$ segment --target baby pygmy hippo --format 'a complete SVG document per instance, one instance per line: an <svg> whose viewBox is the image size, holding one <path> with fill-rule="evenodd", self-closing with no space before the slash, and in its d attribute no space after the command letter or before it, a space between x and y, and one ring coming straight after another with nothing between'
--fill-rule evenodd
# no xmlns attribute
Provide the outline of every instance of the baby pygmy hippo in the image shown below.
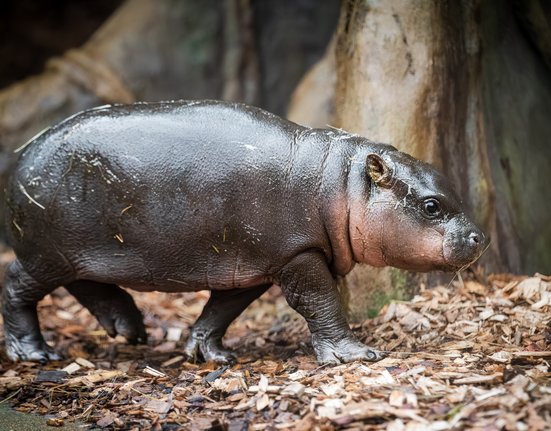
<svg viewBox="0 0 551 431"><path fill-rule="evenodd" d="M273 284L280 285L288 304L307 320L318 362L327 363L381 359L381 353L361 343L353 335L344 317L335 279L350 272L356 262L421 271L439 270L456 271L477 259L488 242L481 230L465 215L459 199L449 182L429 165L391 147L333 129L309 129L248 105L213 101L177 102L106 106L82 112L45 131L25 146L8 188L8 230L17 258L6 271L2 307L7 354L13 359L45 361L58 358L40 334L36 303L61 284L95 315L110 335L122 334L131 342L145 342L146 334L141 315L130 295L118 286L137 290L174 292L210 290L211 295L188 340L186 351L189 356L222 362L232 361L232 353L222 347L222 338L232 320Z"/></svg>

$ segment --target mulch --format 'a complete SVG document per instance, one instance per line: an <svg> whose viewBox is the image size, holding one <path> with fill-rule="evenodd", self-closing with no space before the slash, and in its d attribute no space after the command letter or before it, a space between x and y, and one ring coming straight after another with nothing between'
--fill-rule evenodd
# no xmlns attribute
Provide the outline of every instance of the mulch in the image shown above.
<svg viewBox="0 0 551 431"><path fill-rule="evenodd" d="M186 363L182 348L192 324L208 297L208 292L175 294L131 292L143 313L150 340L146 346L130 346L122 339L111 339L88 312L61 288L44 299L38 307L44 336L68 359L43 365L27 362L13 363L0 353L0 403L9 403L15 410L44 415L52 427L77 421L85 428L153 430L376 430L540 430L551 429L551 328L551 278L538 274L532 277L493 275L483 282L457 280L450 285L424 289L409 302L394 302L384 307L378 316L353 327L359 337L369 345L392 352L389 357L377 363L352 363L335 366L320 366L315 362L305 322L285 304L284 299L274 289L255 302L231 327L225 339L226 345L238 352L239 361L234 366Z"/></svg>

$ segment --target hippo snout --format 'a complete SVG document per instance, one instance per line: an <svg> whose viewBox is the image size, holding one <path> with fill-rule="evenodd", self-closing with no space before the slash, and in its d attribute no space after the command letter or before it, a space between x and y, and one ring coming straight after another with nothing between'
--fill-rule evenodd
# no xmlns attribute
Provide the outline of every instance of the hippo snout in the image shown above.
<svg viewBox="0 0 551 431"><path fill-rule="evenodd" d="M444 246L444 256L447 264L454 269L459 269L468 266L478 259L486 249L490 241L489 237L483 233L481 229L466 219L460 219L450 227L449 233L445 235Z"/></svg>

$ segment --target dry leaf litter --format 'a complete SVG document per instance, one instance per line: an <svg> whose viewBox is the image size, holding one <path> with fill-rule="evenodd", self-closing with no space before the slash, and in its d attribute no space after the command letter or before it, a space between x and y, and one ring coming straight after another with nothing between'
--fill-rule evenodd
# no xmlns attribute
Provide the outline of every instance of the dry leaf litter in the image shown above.
<svg viewBox="0 0 551 431"><path fill-rule="evenodd" d="M45 415L52 427L75 421L93 429L156 430L350 430L527 430L534 431L551 429L550 329L551 307L551 277L495 275L483 283L472 280L422 291L409 302L393 302L380 311L379 316L353 328L359 337L369 345L391 352L389 357L375 364L358 362L336 366L320 366L315 362L305 322L285 304L284 298L272 291L251 306L230 329L224 342L238 353L239 361L233 366L187 363L182 350L191 326L208 298L208 292L194 294L132 293L144 315L149 337L148 346L128 346L123 339L110 339L92 316L61 288L44 299L38 308L45 338L68 359L43 365L27 362L11 363L2 352L0 359L0 400L19 411Z"/></svg>

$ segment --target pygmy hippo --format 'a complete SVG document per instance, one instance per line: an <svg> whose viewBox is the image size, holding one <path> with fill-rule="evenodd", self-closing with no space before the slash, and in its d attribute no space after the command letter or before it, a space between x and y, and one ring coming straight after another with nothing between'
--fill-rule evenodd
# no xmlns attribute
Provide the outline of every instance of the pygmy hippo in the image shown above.
<svg viewBox="0 0 551 431"><path fill-rule="evenodd" d="M105 106L82 112L43 132L24 148L8 189L8 230L17 258L8 268L5 279L2 308L7 354L13 359L44 361L59 358L40 334L36 303L61 284L95 315L110 335L122 334L131 342L145 342L146 334L141 315L130 295L118 286L139 290L173 292L211 290L211 295L186 344L187 355L222 362L232 361L232 353L223 348L222 338L231 322L253 301L274 284L280 285L288 304L307 320L318 362L327 363L381 359L381 353L357 341L346 322L336 285L336 277L347 274L357 261L379 267L388 265L416 271L457 270L476 260L488 242L481 230L464 214L459 198L448 181L429 165L391 147L335 129L308 129L248 105L211 101L184 101Z"/></svg>

